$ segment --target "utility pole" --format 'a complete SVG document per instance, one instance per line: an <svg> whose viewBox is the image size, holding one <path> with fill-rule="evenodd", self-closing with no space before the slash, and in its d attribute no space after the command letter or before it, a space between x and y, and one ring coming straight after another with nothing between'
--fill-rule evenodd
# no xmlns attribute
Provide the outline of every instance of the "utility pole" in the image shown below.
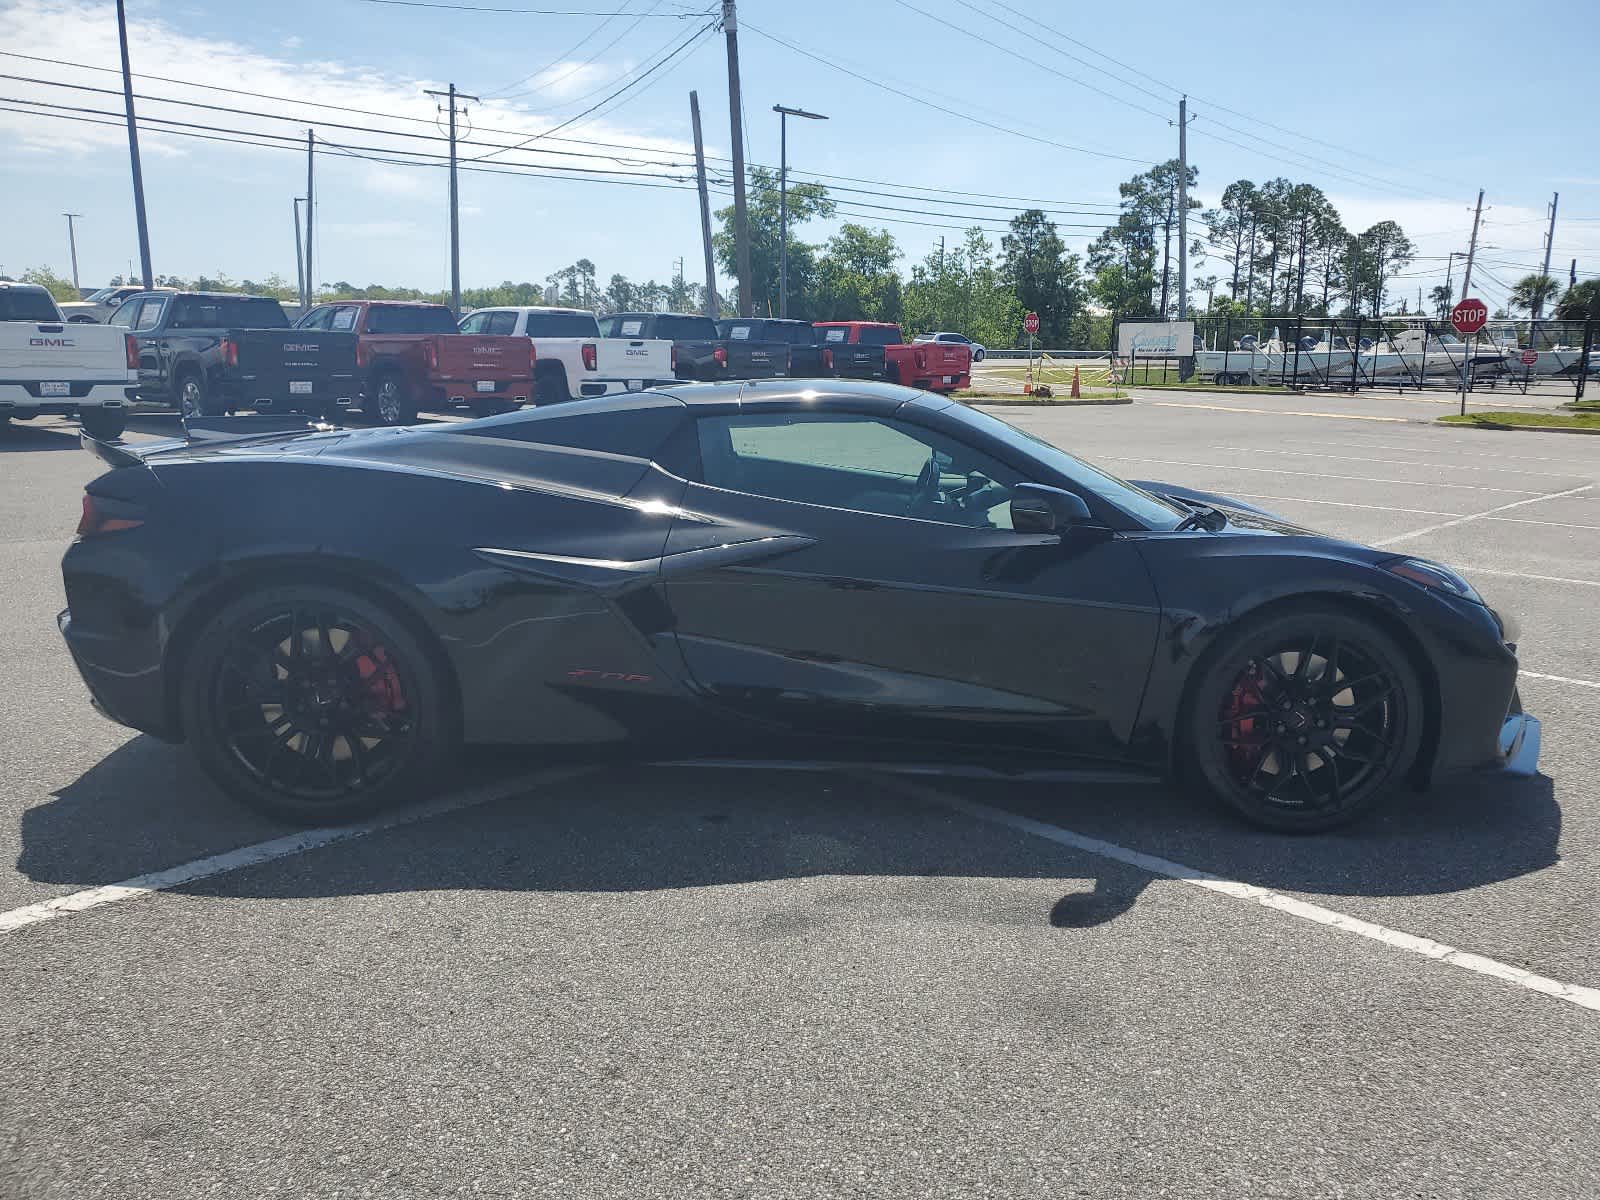
<svg viewBox="0 0 1600 1200"><path fill-rule="evenodd" d="M1470 283L1475 257L1476 243L1480 225L1484 193L1483 189L1479 189L1471 238L1469 244L1463 282L1462 299L1470 298Z"/></svg>
<svg viewBox="0 0 1600 1200"><path fill-rule="evenodd" d="M945 251L945 238L942 234L939 239L938 276L941 281L943 276Z"/></svg>
<svg viewBox="0 0 1600 1200"><path fill-rule="evenodd" d="M309 308L306 292L306 279L301 232L300 213L300 205L304 202L304 198L296 197L293 202L298 292L302 313Z"/></svg>
<svg viewBox="0 0 1600 1200"><path fill-rule="evenodd" d="M459 214L457 168L457 100L478 101L480 97L459 93L452 81L446 91L428 90L425 94L436 97L446 97L449 105L448 127L449 147L449 189L452 299L451 304L452 314L459 318L460 313L459 232Z"/></svg>
<svg viewBox="0 0 1600 1200"><path fill-rule="evenodd" d="M694 140L705 272L704 311L709 319L716 320L720 315L720 307L716 292L715 267L711 232L709 203L700 114L696 91L690 91L690 102Z"/></svg>
<svg viewBox="0 0 1600 1200"><path fill-rule="evenodd" d="M722 23L726 36L735 210L735 236L740 316L748 317L753 314L750 238L745 184L744 141L737 38L736 0L722 0Z"/></svg>
<svg viewBox="0 0 1600 1200"><path fill-rule="evenodd" d="M1180 241L1179 254L1179 275L1178 320L1187 320L1187 267L1188 263L1187 228L1188 185L1187 172L1186 133L1188 120L1187 113L1187 99L1185 94L1179 101L1179 212L1178 216Z"/></svg>
<svg viewBox="0 0 1600 1200"><path fill-rule="evenodd" d="M789 115L815 120L827 120L826 116L780 105L773 105L773 111L780 114L780 285L779 318L786 318L789 294L787 264L787 180L786 123Z"/></svg>
<svg viewBox="0 0 1600 1200"><path fill-rule="evenodd" d="M154 286L136 120L134 106L124 0L117 0L117 15L126 117L143 285L148 290Z"/></svg>
<svg viewBox="0 0 1600 1200"><path fill-rule="evenodd" d="M1551 258L1559 197L1559 193L1554 193L1549 208L1549 224L1545 242L1545 249L1541 274L1544 278L1549 276ZM1542 315L1543 299L1542 293L1537 299L1531 315L1534 322L1538 321Z"/></svg>
<svg viewBox="0 0 1600 1200"><path fill-rule="evenodd" d="M315 302L315 288L313 264L314 230L314 149L315 141L314 130L307 129L307 181L304 263L305 308L309 309Z"/></svg>
<svg viewBox="0 0 1600 1200"><path fill-rule="evenodd" d="M67 219L69 234L69 245L73 284L75 288L80 288L75 242L74 219L81 218L83 214L67 212L63 214Z"/></svg>
<svg viewBox="0 0 1600 1200"><path fill-rule="evenodd" d="M1256 232L1258 213L1252 204L1249 243L1249 251L1246 299L1245 304L1247 316L1250 311L1253 301L1253 286L1256 258ZM1352 304L1356 303L1352 295Z"/></svg>

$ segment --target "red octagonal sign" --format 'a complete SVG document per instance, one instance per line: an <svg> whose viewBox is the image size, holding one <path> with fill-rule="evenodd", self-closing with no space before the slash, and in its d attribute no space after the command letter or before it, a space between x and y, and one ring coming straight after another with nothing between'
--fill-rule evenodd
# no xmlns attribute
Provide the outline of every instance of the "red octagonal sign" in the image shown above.
<svg viewBox="0 0 1600 1200"><path fill-rule="evenodd" d="M1024 324L1025 331L1031 334L1036 334L1040 327L1040 319L1037 312L1029 312L1025 315Z"/></svg>
<svg viewBox="0 0 1600 1200"><path fill-rule="evenodd" d="M1475 298L1465 298L1454 306L1451 312L1451 324L1459 334L1471 334L1480 331L1488 320L1488 309L1482 300Z"/></svg>

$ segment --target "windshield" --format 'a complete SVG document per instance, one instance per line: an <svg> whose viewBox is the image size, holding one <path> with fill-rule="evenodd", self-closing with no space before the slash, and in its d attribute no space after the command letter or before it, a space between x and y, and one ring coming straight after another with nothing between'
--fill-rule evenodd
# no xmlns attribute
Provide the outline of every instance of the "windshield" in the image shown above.
<svg viewBox="0 0 1600 1200"><path fill-rule="evenodd" d="M969 423L1033 459L1042 463L1077 486L1101 496L1151 529L1172 531L1191 510L1168 502L1115 476L1109 474L1043 440L976 408L970 408L965 415Z"/></svg>
<svg viewBox="0 0 1600 1200"><path fill-rule="evenodd" d="M289 328L288 318L277 300L265 297L198 295L183 297L177 301L173 319L173 327L201 329L228 328Z"/></svg>
<svg viewBox="0 0 1600 1200"><path fill-rule="evenodd" d="M85 298L85 303L102 303L110 300L117 293L118 289L109 287L95 291Z"/></svg>
<svg viewBox="0 0 1600 1200"><path fill-rule="evenodd" d="M25 321L55 323L60 320L60 315L50 294L42 289L26 288L2 288L0 292L0 321Z"/></svg>
<svg viewBox="0 0 1600 1200"><path fill-rule="evenodd" d="M901 344L903 339L900 329L896 326L867 326L861 328L859 332L859 344L873 346L887 346Z"/></svg>
<svg viewBox="0 0 1600 1200"><path fill-rule="evenodd" d="M600 336L598 323L593 313L551 313L529 312L526 317L526 332L527 336L548 338L585 337L590 338Z"/></svg>
<svg viewBox="0 0 1600 1200"><path fill-rule="evenodd" d="M374 334L452 334L458 332L457 325L448 308L442 305L391 306L375 305L368 310L365 333Z"/></svg>

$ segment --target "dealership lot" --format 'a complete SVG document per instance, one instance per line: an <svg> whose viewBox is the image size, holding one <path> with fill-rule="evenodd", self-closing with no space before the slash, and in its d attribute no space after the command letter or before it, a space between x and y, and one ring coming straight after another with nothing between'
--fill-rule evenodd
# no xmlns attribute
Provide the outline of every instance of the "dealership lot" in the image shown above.
<svg viewBox="0 0 1600 1200"><path fill-rule="evenodd" d="M1151 393L1132 406L993 410L1119 474L1233 493L1309 525L1455 564L1521 622L1525 705L1545 721L1544 775L1531 781L1452 780L1342 834L1295 840L1248 831L1162 787L1072 778L996 780L746 768L554 766L498 754L464 764L457 792L354 837L302 838L222 802L183 754L95 718L55 632L60 556L94 465L65 423L14 427L0 441L0 605L4 605L0 878L0 938L0 1195L784 1195L1593 1196L1598 1181L1600 1011L1560 985L1600 989L1600 764L1591 730L1600 711L1600 445L1579 436L1491 434L1430 426L1437 399ZM275 856L231 871L203 865L168 890L134 899L90 891L269 842ZM1482 958L1447 958L1420 938Z"/></svg>

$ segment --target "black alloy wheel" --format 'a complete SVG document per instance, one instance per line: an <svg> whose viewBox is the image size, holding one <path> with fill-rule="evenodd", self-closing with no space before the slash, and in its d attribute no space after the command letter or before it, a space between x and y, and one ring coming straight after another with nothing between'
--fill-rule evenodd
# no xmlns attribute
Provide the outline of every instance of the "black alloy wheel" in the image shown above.
<svg viewBox="0 0 1600 1200"><path fill-rule="evenodd" d="M1219 646L1193 695L1186 721L1190 755L1211 792L1250 822L1287 832L1319 832L1352 821L1380 803L1404 778L1419 750L1423 721L1421 686L1404 650L1379 628L1340 612L1301 610L1237 630Z"/></svg>
<svg viewBox="0 0 1600 1200"><path fill-rule="evenodd" d="M407 625L383 608L341 590L307 585L276 589L229 604L199 637L183 687L184 728L204 767L232 796L270 815L302 824L352 820L400 801L421 785L452 744L436 667Z"/></svg>

